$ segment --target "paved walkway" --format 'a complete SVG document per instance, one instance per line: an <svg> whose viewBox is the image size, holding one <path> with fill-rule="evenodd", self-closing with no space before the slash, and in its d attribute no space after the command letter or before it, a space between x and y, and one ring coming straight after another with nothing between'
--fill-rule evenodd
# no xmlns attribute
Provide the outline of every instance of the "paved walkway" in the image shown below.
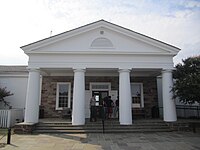
<svg viewBox="0 0 200 150"><path fill-rule="evenodd" d="M198 133L195 134L190 132L165 132L163 133L138 133L116 134L52 134L46 135L48 134L30 135L12 135L11 145L6 145L6 137L0 140L0 149L3 150L16 150L14 149L21 150L91 150L95 149L99 150L103 149L108 150L200 150L200 134Z"/></svg>

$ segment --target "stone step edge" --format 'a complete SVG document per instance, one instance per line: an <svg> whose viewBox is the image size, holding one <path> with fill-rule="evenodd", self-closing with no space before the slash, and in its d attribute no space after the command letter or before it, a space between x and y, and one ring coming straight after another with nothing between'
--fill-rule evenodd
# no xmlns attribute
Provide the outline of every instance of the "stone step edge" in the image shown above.
<svg viewBox="0 0 200 150"><path fill-rule="evenodd" d="M36 128L36 130L81 130L79 129L88 130L102 130L102 128ZM169 127L152 127L148 128L106 128L104 129L113 130L124 130L139 129L169 129Z"/></svg>
<svg viewBox="0 0 200 150"><path fill-rule="evenodd" d="M60 133L58 134L63 133L101 133L104 131L100 130L72 130L68 131L64 130L58 130L60 131L56 130L53 131L49 130L43 131L39 130L36 130L32 132L35 133L42 133L40 134L45 133ZM158 130L125 130L127 131L123 130L105 130L105 133L134 133L138 132L136 133L152 132L172 132L174 131L170 129L166 129L160 130L160 129Z"/></svg>

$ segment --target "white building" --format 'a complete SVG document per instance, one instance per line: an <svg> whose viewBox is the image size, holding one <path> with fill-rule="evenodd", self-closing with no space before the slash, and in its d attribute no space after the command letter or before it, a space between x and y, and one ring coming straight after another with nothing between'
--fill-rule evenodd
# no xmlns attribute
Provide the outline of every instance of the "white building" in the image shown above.
<svg viewBox="0 0 200 150"><path fill-rule="evenodd" d="M63 108L68 107L72 109L72 125L81 125L85 124L85 118L89 118L90 114L89 105L89 99L94 95L96 96L97 105L101 105L102 99L106 96L111 95L114 102L119 95L119 120L120 124L128 125L133 123L135 113L142 110L147 118L151 116L152 107L158 106L157 81L157 76L162 76L162 85L162 89L163 113L164 121L170 122L177 121L175 104L170 91L172 86L173 57L181 50L173 46L141 34L103 20L95 22L36 42L20 47L29 56L28 69L29 72L26 97L25 114L25 123L38 123L39 104L44 107L44 113L45 117L61 117Z"/></svg>

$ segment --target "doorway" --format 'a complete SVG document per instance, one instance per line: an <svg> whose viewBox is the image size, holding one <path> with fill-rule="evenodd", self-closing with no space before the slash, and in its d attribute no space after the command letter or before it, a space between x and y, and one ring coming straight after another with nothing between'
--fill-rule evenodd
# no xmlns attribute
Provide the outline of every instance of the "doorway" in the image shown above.
<svg viewBox="0 0 200 150"><path fill-rule="evenodd" d="M103 102L103 99L108 96L109 96L109 92L107 91L92 91L92 96L95 96L96 102L96 106L102 106Z"/></svg>
<svg viewBox="0 0 200 150"><path fill-rule="evenodd" d="M102 112L103 106L102 108L104 98L108 96L109 94L109 92L107 91L92 91L92 96L95 96L96 102L95 106L96 104L96 113L97 117L96 115L97 118L102 118Z"/></svg>

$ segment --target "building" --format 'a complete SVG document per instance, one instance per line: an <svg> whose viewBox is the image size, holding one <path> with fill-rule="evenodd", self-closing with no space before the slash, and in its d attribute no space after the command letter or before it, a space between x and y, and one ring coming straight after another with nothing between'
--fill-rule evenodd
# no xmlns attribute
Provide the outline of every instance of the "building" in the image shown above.
<svg viewBox="0 0 200 150"><path fill-rule="evenodd" d="M177 120L175 104L170 91L173 84L172 80L173 58L181 49L141 34L111 23L103 20L98 21L42 40L20 47L29 57L28 68L28 75L24 123L37 123L39 116L39 105L44 106L44 117L61 117L63 109L67 107L72 109L72 125L81 125L85 124L85 118L89 118L90 114L89 103L90 98L95 94L97 106L101 104L104 97L110 95L114 101L119 97L119 120L120 124L127 125L132 124L134 119L134 110L144 110L146 118L151 117L152 108L159 105L157 83L157 76L162 76L162 88L158 91L162 91L163 113L164 121L172 122Z"/></svg>

